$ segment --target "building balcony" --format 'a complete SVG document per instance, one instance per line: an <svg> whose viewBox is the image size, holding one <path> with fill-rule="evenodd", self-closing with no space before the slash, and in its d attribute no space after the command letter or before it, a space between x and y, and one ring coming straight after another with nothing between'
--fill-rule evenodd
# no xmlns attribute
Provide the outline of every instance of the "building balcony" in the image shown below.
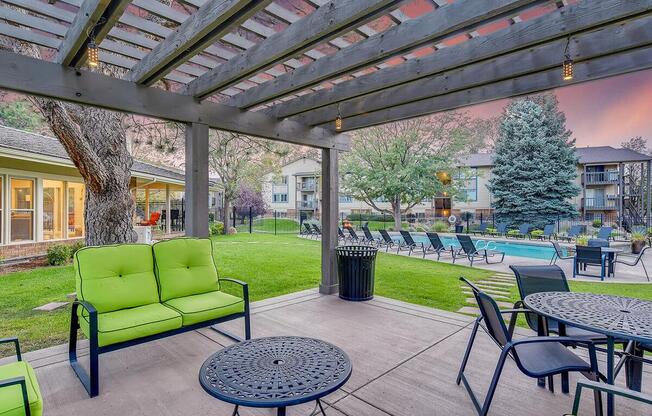
<svg viewBox="0 0 652 416"><path fill-rule="evenodd" d="M617 184L619 181L619 173L616 169L603 172L588 172L584 174L584 179L583 183L586 185L600 185Z"/></svg>
<svg viewBox="0 0 652 416"><path fill-rule="evenodd" d="M617 195L609 195L605 197L595 198L585 198L583 206L584 206L585 210L617 210L618 206Z"/></svg>
<svg viewBox="0 0 652 416"><path fill-rule="evenodd" d="M314 192L316 189L316 185L315 183L307 182L301 182L299 183L298 184L298 189L303 192Z"/></svg>
<svg viewBox="0 0 652 416"><path fill-rule="evenodd" d="M301 201L298 203L299 207L299 209L315 209L317 206L317 201L313 201L315 200L311 201Z"/></svg>

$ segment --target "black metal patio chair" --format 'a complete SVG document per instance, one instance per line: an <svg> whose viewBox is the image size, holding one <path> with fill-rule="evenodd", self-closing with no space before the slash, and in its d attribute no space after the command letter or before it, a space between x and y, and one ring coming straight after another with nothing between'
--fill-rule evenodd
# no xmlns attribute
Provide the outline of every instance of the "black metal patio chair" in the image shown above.
<svg viewBox="0 0 652 416"><path fill-rule="evenodd" d="M607 269L607 255L602 253L602 248L600 247L576 246L576 250L573 262L573 278L579 275L595 277L599 277L604 281ZM585 272L588 266L600 266L600 275L598 276L581 272Z"/></svg>
<svg viewBox="0 0 652 416"><path fill-rule="evenodd" d="M321 237L322 233L321 229L317 224L313 223L312 226L312 227L314 231L315 238L317 238Z"/></svg>
<svg viewBox="0 0 652 416"><path fill-rule="evenodd" d="M652 406L652 396L648 395L632 390L594 381L586 380L579 380L577 383L572 412L563 416L579 416L579 410L581 399L581 393L583 389L589 389L595 392L603 392L623 397L632 400L647 404Z"/></svg>
<svg viewBox="0 0 652 416"><path fill-rule="evenodd" d="M441 255L445 253L453 254L453 250L452 246L447 248L443 243L441 239L437 233L433 232L427 232L426 234L431 244L425 248L423 256L425 258L426 255L430 253L435 253L437 256L437 260L440 260Z"/></svg>
<svg viewBox="0 0 652 416"><path fill-rule="evenodd" d="M408 256L410 256L413 251L417 249L421 250L425 255L425 246L423 242L415 242L411 235L408 231L401 230L400 233L404 241L397 245L397 255L401 251L408 251Z"/></svg>
<svg viewBox="0 0 652 416"><path fill-rule="evenodd" d="M479 228L470 232L474 235L484 235L487 231L488 225L490 224L485 222L485 223L480 224Z"/></svg>
<svg viewBox="0 0 652 416"><path fill-rule="evenodd" d="M379 247L383 247L383 245L386 249L386 253L390 248L393 248L398 243L394 240L393 240L387 231L383 229L382 228L379 232L381 236L382 240L379 245Z"/></svg>
<svg viewBox="0 0 652 416"><path fill-rule="evenodd" d="M533 236L531 233L530 235L531 240L532 238L540 240L551 240L554 234L555 229L555 225L553 224L548 224L544 226L543 233L540 235Z"/></svg>
<svg viewBox="0 0 652 416"><path fill-rule="evenodd" d="M351 242L360 243L363 241L360 239L355 231L352 227L347 227L346 229L348 230L349 234L349 239Z"/></svg>
<svg viewBox="0 0 652 416"><path fill-rule="evenodd" d="M508 358L513 359L520 371L528 377L539 379L567 372L580 372L591 380L599 380L599 375L596 349L592 343L582 339L570 337L543 337L539 336L513 340L513 331L518 313L529 311L522 309L499 310L498 306L494 300L465 278L459 278L471 287L481 314L475 321L460 368L456 381L458 385L463 382L476 410L480 416L487 415L504 366ZM483 329L499 348L501 353L488 390L483 403L481 404L472 389L464 373L479 328ZM588 348L590 362L588 363L568 349L567 346L578 346L579 344ZM602 410L601 393L595 392L595 399L596 413L601 414ZM511 314L509 329L505 324L502 314Z"/></svg>
<svg viewBox="0 0 652 416"><path fill-rule="evenodd" d="M622 264L630 267L634 267L640 263L645 273L648 283L650 280L649 275L644 262L642 258L644 254L650 247L648 246L642 249L638 255L634 256L617 253L614 263L614 275L615 271L616 264Z"/></svg>
<svg viewBox="0 0 652 416"><path fill-rule="evenodd" d="M364 235L364 241L372 245L378 246L380 242L381 239L374 237L366 224L362 226L362 228Z"/></svg>
<svg viewBox="0 0 652 416"><path fill-rule="evenodd" d="M550 265L556 264L558 260L570 260L574 259L574 256L570 255L566 255L563 250L559 243L555 241L551 241L551 245L552 244L555 251L550 261Z"/></svg>
<svg viewBox="0 0 652 416"><path fill-rule="evenodd" d="M345 242L347 239L341 227L338 227L338 240L341 241Z"/></svg>
<svg viewBox="0 0 652 416"><path fill-rule="evenodd" d="M309 223L305 222L303 223L304 229L301 233L301 234L306 235L312 238L314 235L314 231Z"/></svg>
<svg viewBox="0 0 652 416"><path fill-rule="evenodd" d="M488 264L502 263L504 259L505 253L500 251L487 249L486 248L478 250L472 240L470 236L458 234L456 236L461 246L458 250L452 250L453 264L459 258L467 258L472 268L475 259L479 259L483 260ZM501 256L500 260L495 262L490 262L488 258L498 256L499 255Z"/></svg>

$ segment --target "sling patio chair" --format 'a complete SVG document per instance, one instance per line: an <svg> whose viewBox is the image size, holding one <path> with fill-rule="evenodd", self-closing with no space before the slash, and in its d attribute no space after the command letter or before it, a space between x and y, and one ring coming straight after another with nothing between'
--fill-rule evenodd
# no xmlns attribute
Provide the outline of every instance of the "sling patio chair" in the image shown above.
<svg viewBox="0 0 652 416"><path fill-rule="evenodd" d="M607 271L607 255L602 253L602 247L576 246L576 250L573 262L573 278L579 275L595 277L600 277L603 282ZM587 266L600 266L600 275L598 276L581 272L586 271Z"/></svg>
<svg viewBox="0 0 652 416"><path fill-rule="evenodd" d="M370 230L369 229L367 224L366 224L362 226L362 228L364 235L364 241L372 245L378 246L380 243L381 239L379 238L374 237Z"/></svg>
<svg viewBox="0 0 652 416"><path fill-rule="evenodd" d="M347 239L341 227L338 227L338 240L341 241L346 242Z"/></svg>
<svg viewBox="0 0 652 416"><path fill-rule="evenodd" d="M555 241L551 241L551 245L552 244L555 251L550 261L550 265L556 264L558 260L570 260L574 259L574 256L565 254L562 248L559 243Z"/></svg>
<svg viewBox="0 0 652 416"><path fill-rule="evenodd" d="M627 266L634 267L640 263L645 273L648 283L650 280L649 275L646 268L643 258L644 253L651 247L647 246L642 249L639 254L635 256L629 255L624 255L617 252L614 264L614 275L615 271L616 264L622 264Z"/></svg>
<svg viewBox="0 0 652 416"><path fill-rule="evenodd" d="M320 238L322 234L321 228L317 224L313 223L312 226L312 227L314 231L315 238Z"/></svg>
<svg viewBox="0 0 652 416"><path fill-rule="evenodd" d="M478 250L472 240L470 236L457 234L456 236L461 246L458 250L452 249L453 263L459 258L467 258L470 262L470 266L472 267L475 259L479 259L483 260L488 264L502 263L504 259L505 253L500 251L483 248ZM496 262L490 262L488 257L494 257L499 255L501 256L500 260Z"/></svg>
<svg viewBox="0 0 652 416"><path fill-rule="evenodd" d="M496 230L492 232L488 232L487 234L493 236L502 236L506 234L507 230L508 224L503 222L504 223L498 223L496 226Z"/></svg>
<svg viewBox="0 0 652 416"><path fill-rule="evenodd" d="M530 237L531 239L546 240L552 240L552 238L554 234L555 229L555 225L553 224L548 224L544 226L543 233L539 235L532 235L532 233L530 233Z"/></svg>
<svg viewBox="0 0 652 416"><path fill-rule="evenodd" d="M570 242L571 241L582 233L583 226L579 225L572 225L568 231L565 235L557 235L557 239L568 241Z"/></svg>
<svg viewBox="0 0 652 416"><path fill-rule="evenodd" d="M313 235L314 237L314 231L310 225L309 223L305 222L303 223L304 229L305 230L301 231L301 234L306 235L312 238Z"/></svg>
<svg viewBox="0 0 652 416"><path fill-rule="evenodd" d="M484 235L487 231L487 229L489 225L490 224L486 222L481 224L480 223L479 227L471 232L474 235Z"/></svg>
<svg viewBox="0 0 652 416"><path fill-rule="evenodd" d="M379 247L383 247L383 245L386 249L386 253L390 248L392 248L397 245L397 242L393 239L391 237L387 231L383 229L379 230L380 236L381 234L382 241L380 241Z"/></svg>
<svg viewBox="0 0 652 416"><path fill-rule="evenodd" d="M597 237L597 239L601 239L609 241L609 240L613 238L611 236L613 229L613 228L609 226L605 226L600 228Z"/></svg>
<svg viewBox="0 0 652 416"><path fill-rule="evenodd" d="M442 241L438 234L434 232L427 232L426 234L431 244L425 248L423 256L425 258L426 254L433 253L437 254L437 259L438 261L443 253L449 253L452 255L453 250L452 246L448 247L445 246Z"/></svg>
<svg viewBox="0 0 652 416"><path fill-rule="evenodd" d="M525 375L533 378L540 379L568 372L580 372L591 380L598 381L600 377L597 358L596 349L593 343L584 339L572 337L555 337L539 336L514 339L513 335L517 314L527 312L527 309L512 309L500 311L495 300L462 276L460 279L471 287L481 314L475 321L456 381L458 385L463 382L476 410L480 416L487 415L504 366L508 358L513 359L518 369ZM479 401L472 389L469 382L464 373L479 328L483 329L501 351L488 391L482 404ZM566 346L585 346L589 353L589 364L571 351ZM602 409L601 393L595 392L595 399L596 412ZM508 328L501 314L512 314Z"/></svg>
<svg viewBox="0 0 652 416"><path fill-rule="evenodd" d="M425 246L423 242L415 242L411 234L407 231L401 230L400 233L403 239L403 242L400 242L397 247L397 255L401 251L408 251L408 256L410 256L413 251L417 249L421 250L425 255Z"/></svg>
<svg viewBox="0 0 652 416"><path fill-rule="evenodd" d="M525 223L521 224L518 230L511 230L507 232L506 237L517 238L521 238L525 239L529 234L530 224L528 223Z"/></svg>
<svg viewBox="0 0 652 416"><path fill-rule="evenodd" d="M352 227L348 227L346 228L348 231L350 236L349 237L349 241L352 242L359 243L363 242L358 236L354 229Z"/></svg>

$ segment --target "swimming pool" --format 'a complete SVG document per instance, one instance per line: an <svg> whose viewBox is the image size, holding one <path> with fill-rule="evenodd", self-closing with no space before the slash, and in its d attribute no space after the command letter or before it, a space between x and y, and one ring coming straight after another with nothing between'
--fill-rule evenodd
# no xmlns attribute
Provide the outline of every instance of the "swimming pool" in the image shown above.
<svg viewBox="0 0 652 416"><path fill-rule="evenodd" d="M512 241L496 240L489 238L478 237L472 239L478 249L483 249L489 243L489 249L491 249L503 252L508 256L513 256L531 258L537 259L550 260L554 253L554 248L550 245L535 244L516 240ZM444 245L449 246L460 247L458 240L453 236L439 235ZM416 242L422 242L428 246L430 243L426 235L422 233L411 233ZM400 238L399 233L392 238Z"/></svg>

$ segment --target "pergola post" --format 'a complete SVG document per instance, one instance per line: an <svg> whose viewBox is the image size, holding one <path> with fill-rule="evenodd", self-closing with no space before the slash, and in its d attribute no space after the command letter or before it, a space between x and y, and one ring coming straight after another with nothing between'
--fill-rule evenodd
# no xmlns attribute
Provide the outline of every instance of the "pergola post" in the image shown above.
<svg viewBox="0 0 652 416"><path fill-rule="evenodd" d="M166 215L165 228L166 226L165 233L168 235L172 234L171 233L171 201L170 188L169 184L166 184L165 196L166 200Z"/></svg>
<svg viewBox="0 0 652 416"><path fill-rule="evenodd" d="M185 198L186 202L185 213L185 235L195 237L208 237L208 202L209 184L208 161L208 142L209 130L208 125L199 123L192 123L187 125L186 129L185 142L186 151L185 158Z"/></svg>
<svg viewBox="0 0 652 416"><path fill-rule="evenodd" d="M338 151L334 149L322 149L322 154L321 175L322 179L321 196L321 206L322 236L321 240L322 248L322 273L321 282L319 290L321 294L332 294L338 291L337 272L337 267L335 249L338 241L337 236L339 201Z"/></svg>
<svg viewBox="0 0 652 416"><path fill-rule="evenodd" d="M652 171L652 160L647 160L646 191L646 226L649 228L652 224L652 181L651 177Z"/></svg>

